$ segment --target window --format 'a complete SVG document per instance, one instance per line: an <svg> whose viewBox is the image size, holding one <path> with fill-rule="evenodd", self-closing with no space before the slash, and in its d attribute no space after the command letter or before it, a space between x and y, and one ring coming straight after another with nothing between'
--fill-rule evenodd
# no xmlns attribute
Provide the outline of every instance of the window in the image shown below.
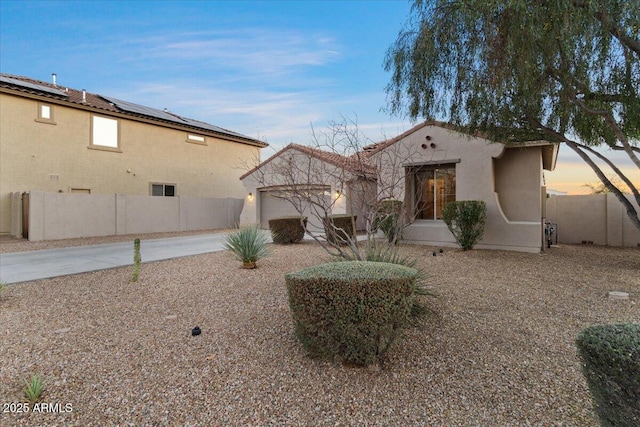
<svg viewBox="0 0 640 427"><path fill-rule="evenodd" d="M91 194L91 189L87 188L70 188L70 193L85 194Z"/></svg>
<svg viewBox="0 0 640 427"><path fill-rule="evenodd" d="M187 134L187 142L199 144L206 145L206 141L204 136L192 134Z"/></svg>
<svg viewBox="0 0 640 427"><path fill-rule="evenodd" d="M91 148L110 149L114 151L119 151L119 133L118 120L99 116L92 116L92 133Z"/></svg>
<svg viewBox="0 0 640 427"><path fill-rule="evenodd" d="M174 197L176 194L176 184L159 184L151 183L151 196L157 196Z"/></svg>
<svg viewBox="0 0 640 427"><path fill-rule="evenodd" d="M413 168L412 172L414 195L414 211L416 219L435 220L442 219L442 210L446 204L456 200L456 176L454 163L445 165L421 166Z"/></svg>
<svg viewBox="0 0 640 427"><path fill-rule="evenodd" d="M53 113L53 107L49 104L42 103L38 102L38 112L36 120L38 122L52 124L56 124L54 120Z"/></svg>

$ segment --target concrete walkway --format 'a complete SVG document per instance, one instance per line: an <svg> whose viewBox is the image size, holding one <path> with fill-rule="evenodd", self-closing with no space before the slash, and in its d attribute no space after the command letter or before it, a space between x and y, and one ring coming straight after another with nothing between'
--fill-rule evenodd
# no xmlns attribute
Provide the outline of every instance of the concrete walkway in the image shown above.
<svg viewBox="0 0 640 427"><path fill-rule="evenodd" d="M9 283L14 283L87 272L129 265L133 265L133 241L118 243L51 249L14 253L0 254L0 280ZM141 240L141 256L143 263L219 251L224 250L224 233L148 240Z"/></svg>

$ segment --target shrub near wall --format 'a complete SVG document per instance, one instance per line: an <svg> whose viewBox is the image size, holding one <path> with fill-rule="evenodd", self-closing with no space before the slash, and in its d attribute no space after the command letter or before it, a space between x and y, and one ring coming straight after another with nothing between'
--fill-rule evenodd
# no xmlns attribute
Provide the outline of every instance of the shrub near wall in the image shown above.
<svg viewBox="0 0 640 427"><path fill-rule="evenodd" d="M288 216L286 217L274 218L268 221L269 227L273 242L279 244L286 244L299 242L304 238L305 230L307 223L307 217L293 216Z"/></svg>
<svg viewBox="0 0 640 427"><path fill-rule="evenodd" d="M597 325L583 330L579 335L576 341L580 356L583 362L583 371L590 389L598 416L602 426L640 426L640 324L616 324L614 325Z"/></svg>
<svg viewBox="0 0 640 427"><path fill-rule="evenodd" d="M328 242L337 246L343 246L349 244L348 239L350 238L355 240L356 236L355 223L357 216L353 216L346 214L336 214L332 215L329 215L323 219L326 238Z"/></svg>
<svg viewBox="0 0 640 427"><path fill-rule="evenodd" d="M379 206L375 216L374 224L375 228L381 230L390 243L402 237L399 234L401 230L399 224L403 203L401 200L387 199L379 202Z"/></svg>
<svg viewBox="0 0 640 427"><path fill-rule="evenodd" d="M388 349L401 329L408 324L413 300L417 270L405 266L376 262L348 261L323 264L285 275L289 299L296 335L307 352L314 357L331 358L336 357L345 362L361 365L373 364Z"/></svg>
<svg viewBox="0 0 640 427"><path fill-rule="evenodd" d="M457 201L448 203L442 211L442 216L444 221L458 243L464 251L472 249L475 245L482 237L484 233L486 220L486 202L478 200L466 200L464 201Z"/></svg>

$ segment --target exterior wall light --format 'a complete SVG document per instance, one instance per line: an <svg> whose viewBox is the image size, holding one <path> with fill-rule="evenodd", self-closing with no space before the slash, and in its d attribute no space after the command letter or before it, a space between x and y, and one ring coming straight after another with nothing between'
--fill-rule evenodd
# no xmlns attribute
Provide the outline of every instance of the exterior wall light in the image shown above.
<svg viewBox="0 0 640 427"><path fill-rule="evenodd" d="M248 200L251 201L253 200L253 196L252 192L249 192L248 196Z"/></svg>

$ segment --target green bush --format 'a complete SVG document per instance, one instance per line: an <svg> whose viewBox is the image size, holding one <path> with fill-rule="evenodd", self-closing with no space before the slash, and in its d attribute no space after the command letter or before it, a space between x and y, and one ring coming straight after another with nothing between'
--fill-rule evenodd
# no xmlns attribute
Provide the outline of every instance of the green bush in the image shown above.
<svg viewBox="0 0 640 427"><path fill-rule="evenodd" d="M474 200L462 201L451 202L446 205L442 212L443 219L446 224L458 243L464 251L472 249L475 245L483 236L486 220L486 205L484 201Z"/></svg>
<svg viewBox="0 0 640 427"><path fill-rule="evenodd" d="M400 330L408 324L414 295L414 289L417 271L409 267L384 263L360 261L348 261L323 264L285 275L290 307L294 323L296 335L310 356L327 358L336 357L343 361L359 365L368 365L376 362L393 342Z"/></svg>
<svg viewBox="0 0 640 427"><path fill-rule="evenodd" d="M401 236L397 235L400 233L401 229L399 221L401 218L401 214L403 202L399 200L388 199L390 200L384 200L379 202L379 206L374 219L374 228L382 231L390 243L398 240Z"/></svg>
<svg viewBox="0 0 640 427"><path fill-rule="evenodd" d="M612 325L598 325L587 328L580 333L576 341L579 353L583 363L583 371L593 398L595 408L602 426L640 426L640 324L614 324Z"/></svg>
<svg viewBox="0 0 640 427"><path fill-rule="evenodd" d="M356 240L355 222L358 217L346 214L337 214L335 215L329 215L323 219L323 223L327 241L336 246L343 246L349 244L349 239Z"/></svg>
<svg viewBox="0 0 640 427"><path fill-rule="evenodd" d="M411 311L411 323L417 326L421 324L421 320L431 311L425 303L423 297L432 297L436 296L433 292L429 291L425 286L427 275L423 270L417 267L417 259L413 257L403 254L398 247L385 244L375 240L371 240L365 244L363 257L365 261L389 263L416 269L417 273L414 283L414 296ZM345 261L344 256L340 257L336 256L330 261L337 262ZM354 257L347 259L350 261L357 261Z"/></svg>
<svg viewBox="0 0 640 427"><path fill-rule="evenodd" d="M279 244L286 244L300 242L304 236L307 223L307 217L293 216L288 216L286 217L281 217L272 219L268 221L269 226L273 242Z"/></svg>
<svg viewBox="0 0 640 427"><path fill-rule="evenodd" d="M233 253L236 257L242 261L245 268L255 268L255 263L260 259L268 255L268 238L266 234L258 228L258 225L251 225L253 226L242 227L238 230L227 235L225 239L225 248Z"/></svg>

